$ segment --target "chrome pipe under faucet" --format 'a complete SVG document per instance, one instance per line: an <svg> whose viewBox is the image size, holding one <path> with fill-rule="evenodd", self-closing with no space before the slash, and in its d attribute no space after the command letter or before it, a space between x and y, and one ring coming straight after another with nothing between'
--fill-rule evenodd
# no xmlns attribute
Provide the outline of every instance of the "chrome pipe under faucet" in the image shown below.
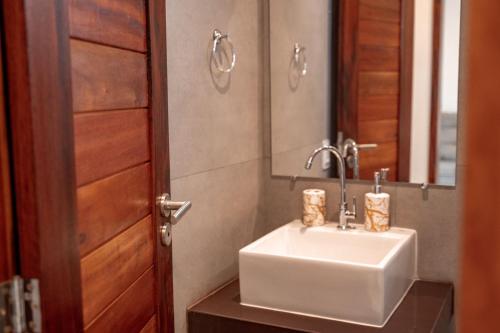
<svg viewBox="0 0 500 333"><path fill-rule="evenodd" d="M353 210L351 211L348 210L348 205L346 199L346 185L345 164L343 156L337 148L333 146L325 146L314 150L308 158L305 165L305 169L309 170L312 166L315 157L321 152L326 150L333 154L337 160L339 180L340 189L341 194L340 203L339 220L339 224L338 229L345 230L351 229L355 228L349 225L349 220L354 220L356 217L356 200L353 196Z"/></svg>

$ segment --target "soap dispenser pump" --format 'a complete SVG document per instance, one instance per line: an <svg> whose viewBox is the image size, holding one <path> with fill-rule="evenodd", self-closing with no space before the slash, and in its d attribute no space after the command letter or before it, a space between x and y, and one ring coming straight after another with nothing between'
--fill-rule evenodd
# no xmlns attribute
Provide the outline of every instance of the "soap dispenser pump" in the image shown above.
<svg viewBox="0 0 500 333"><path fill-rule="evenodd" d="M374 185L373 192L367 193L365 195L365 229L369 231L377 232L389 230L389 215L390 195L382 191L381 181L386 179L387 175L388 169L383 169L374 173Z"/></svg>

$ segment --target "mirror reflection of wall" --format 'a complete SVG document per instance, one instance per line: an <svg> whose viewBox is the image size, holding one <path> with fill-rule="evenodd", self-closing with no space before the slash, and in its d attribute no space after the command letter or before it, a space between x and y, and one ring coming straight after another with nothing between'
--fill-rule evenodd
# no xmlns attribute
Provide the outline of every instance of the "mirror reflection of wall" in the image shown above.
<svg viewBox="0 0 500 333"><path fill-rule="evenodd" d="M349 178L371 180L375 171L389 167L389 180L418 183L455 184L459 36L460 26L460 0L395 0L387 1L365 0L270 0L270 63L272 156L272 175L315 177L337 177L336 169L327 153L308 171L304 170L304 161L315 148L330 144L338 147L345 157Z"/></svg>
<svg viewBox="0 0 500 333"><path fill-rule="evenodd" d="M299 0L270 0L270 16L272 21L270 26L271 72L272 135L273 169L280 174L295 174L298 170L302 172L306 155L315 148L322 145L325 139L330 140L331 120L331 82L330 67L335 64L332 60L334 56L331 51L332 19L332 0L315 0L313 7L309 1ZM329 177L329 169L316 164L311 172L315 177Z"/></svg>

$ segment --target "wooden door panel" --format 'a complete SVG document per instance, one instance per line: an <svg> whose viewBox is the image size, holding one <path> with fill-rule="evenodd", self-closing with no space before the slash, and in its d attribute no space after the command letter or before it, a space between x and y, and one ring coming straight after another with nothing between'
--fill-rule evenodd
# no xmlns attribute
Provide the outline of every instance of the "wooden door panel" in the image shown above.
<svg viewBox="0 0 500 333"><path fill-rule="evenodd" d="M149 1L147 8L142 1L92 0L72 1L71 27L73 36L71 43L75 132L76 167L78 186L78 210L82 275L84 324L88 332L136 332L161 326L163 331L172 324L164 319L151 321L152 316L164 318L169 314L156 313L156 309L162 308L161 302L171 302L163 291L168 285L168 280L156 283L160 271L170 270L171 261L157 258L164 248L158 246L158 227L162 222L151 204L154 196L160 194L155 188L168 188L168 178L158 177L152 172L160 163L167 163L168 140L159 137L152 129L164 121L163 106L157 105L157 101L165 101L166 88L155 90L153 69L147 68L155 61L165 62L165 56L160 61L152 46L157 44L151 40L151 49L140 49L145 46L145 21L160 27L151 35L162 39L160 46L164 44L164 27L155 18L164 16L164 9L149 20L141 19L141 11L149 10L147 15L153 15L151 9L160 4L164 6L162 1ZM86 11L95 13L94 19L81 23ZM156 148L160 149L161 154L156 154ZM128 25L138 23L137 27Z"/></svg>
<svg viewBox="0 0 500 333"><path fill-rule="evenodd" d="M359 15L360 19L374 20L386 22L399 23L400 21L400 0L360 0L359 11Z"/></svg>
<svg viewBox="0 0 500 333"><path fill-rule="evenodd" d="M392 47L374 46L361 45L359 48L359 71L374 71L378 72L383 71L388 71L397 72L399 69L399 48Z"/></svg>
<svg viewBox="0 0 500 333"><path fill-rule="evenodd" d="M73 89L73 111L87 111L121 109L148 107L148 98L147 63L146 55L138 53L76 40L71 40L72 85Z"/></svg>
<svg viewBox="0 0 500 333"><path fill-rule="evenodd" d="M393 142L397 141L398 137L398 119L389 119L387 120L363 121L359 122L359 130L358 141L361 143L375 143L379 144L389 142Z"/></svg>
<svg viewBox="0 0 500 333"><path fill-rule="evenodd" d="M157 195L168 191L168 140L166 112L166 73L163 69L166 61L165 46L164 2L135 0L76 0L71 2L70 24L72 33L71 48L76 161L78 188L78 212L83 295L83 312L86 332L114 332L165 331L173 326L171 303L171 249L160 246L158 232L162 219L152 203ZM90 14L90 19L85 20L86 14ZM146 21L150 26L145 29ZM148 36L150 43L145 43Z"/></svg>
<svg viewBox="0 0 500 333"><path fill-rule="evenodd" d="M358 119L360 122L365 121L370 121L386 119L393 119L398 118L399 106L398 95L364 95L359 97Z"/></svg>
<svg viewBox="0 0 500 333"><path fill-rule="evenodd" d="M136 167L94 183L78 188L77 195L79 230L80 253L82 257L120 232L124 230L150 213L151 209L150 195L151 191L151 165L147 163Z"/></svg>
<svg viewBox="0 0 500 333"><path fill-rule="evenodd" d="M70 26L70 36L100 43L126 48L143 52L147 52L146 39L146 8L144 0L69 0Z"/></svg>
<svg viewBox="0 0 500 333"><path fill-rule="evenodd" d="M157 323L156 316L153 316L143 328L140 332L141 333L152 333L156 332Z"/></svg>
<svg viewBox="0 0 500 333"><path fill-rule="evenodd" d="M155 279L154 268L148 270L136 281L119 297L102 312L102 314L87 326L85 328L85 332L93 333L114 332L140 332L152 317L155 311Z"/></svg>
<svg viewBox="0 0 500 333"><path fill-rule="evenodd" d="M359 72L359 89L358 94L362 99L364 96L385 95L398 95L399 91L399 74L396 72Z"/></svg>
<svg viewBox="0 0 500 333"><path fill-rule="evenodd" d="M154 246L154 238L151 217L148 216L81 260L83 311L84 325L88 325L101 311L122 293L149 268L153 266Z"/></svg>
<svg viewBox="0 0 500 333"><path fill-rule="evenodd" d="M77 182L79 186L108 176L132 166L146 162L150 159L149 136L149 125L148 110L144 109L137 110L116 111L76 114L74 119L75 133L75 153Z"/></svg>
<svg viewBox="0 0 500 333"><path fill-rule="evenodd" d="M374 45L394 47L399 47L400 43L400 25L397 23L389 23L381 21L371 20L359 20L359 45Z"/></svg>

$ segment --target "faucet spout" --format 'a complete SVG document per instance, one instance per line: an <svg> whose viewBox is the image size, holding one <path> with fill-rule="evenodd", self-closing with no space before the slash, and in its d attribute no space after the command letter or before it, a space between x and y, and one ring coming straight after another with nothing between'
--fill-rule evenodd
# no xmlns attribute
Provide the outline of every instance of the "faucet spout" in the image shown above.
<svg viewBox="0 0 500 333"><path fill-rule="evenodd" d="M310 170L312 166L314 158L314 156L310 156L307 160L305 165L305 169L308 170Z"/></svg>
<svg viewBox="0 0 500 333"><path fill-rule="evenodd" d="M307 170L311 169L314 160L316 156L320 153L324 151L328 151L333 154L337 161L339 181L340 181L341 195L341 206L346 202L346 197L345 174L345 163L341 153L336 147L332 146L324 146L314 150L308 158L305 167Z"/></svg>
<svg viewBox="0 0 500 333"><path fill-rule="evenodd" d="M337 161L338 171L340 190L340 203L339 224L339 228L343 230L352 228L348 224L348 220L356 218L356 212L350 212L348 209L348 205L346 199L346 187L345 162L343 157L340 151L336 147L332 146L324 146L314 150L310 155L306 161L305 168L307 170L311 169L313 162L315 158L320 152L327 151L331 153L335 157Z"/></svg>

